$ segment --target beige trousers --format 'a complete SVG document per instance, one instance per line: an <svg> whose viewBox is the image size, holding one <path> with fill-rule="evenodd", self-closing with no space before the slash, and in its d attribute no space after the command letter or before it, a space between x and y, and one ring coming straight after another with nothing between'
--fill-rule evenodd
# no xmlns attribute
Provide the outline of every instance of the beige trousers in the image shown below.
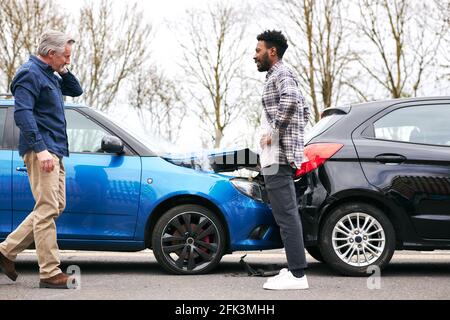
<svg viewBox="0 0 450 320"><path fill-rule="evenodd" d="M21 224L7 238L4 242L0 243L0 252L10 260L15 261L18 254L30 246L34 241L36 249L40 271L40 279L47 279L56 275L62 272L59 268L60 262L55 221L63 211L66 203L65 186L65 170L62 160L55 155L55 166L53 171L49 173L42 170L38 161L36 153L31 151L24 155L24 161L27 168L29 180L33 196L35 200L35 206L33 210Z"/></svg>

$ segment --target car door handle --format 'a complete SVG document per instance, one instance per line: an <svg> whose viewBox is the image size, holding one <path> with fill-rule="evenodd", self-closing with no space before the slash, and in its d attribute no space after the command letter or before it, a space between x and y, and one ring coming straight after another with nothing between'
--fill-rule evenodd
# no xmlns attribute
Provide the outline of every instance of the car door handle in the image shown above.
<svg viewBox="0 0 450 320"><path fill-rule="evenodd" d="M405 156L397 154L379 154L381 155L377 155L375 158L377 161L378 162L385 164L399 164L404 162L408 159Z"/></svg>
<svg viewBox="0 0 450 320"><path fill-rule="evenodd" d="M26 166L22 166L24 167L16 167L16 171L21 172L27 172L27 170Z"/></svg>

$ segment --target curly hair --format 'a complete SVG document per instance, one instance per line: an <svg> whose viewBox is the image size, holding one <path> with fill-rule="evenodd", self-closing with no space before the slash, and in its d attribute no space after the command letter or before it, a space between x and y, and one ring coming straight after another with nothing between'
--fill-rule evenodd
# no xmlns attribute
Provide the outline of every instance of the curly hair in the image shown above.
<svg viewBox="0 0 450 320"><path fill-rule="evenodd" d="M277 50L277 55L280 60L283 56L288 47L287 39L286 38L282 33L281 31L271 30L267 30L257 36L257 40L260 41L264 41L266 44L267 48L270 48L275 47Z"/></svg>

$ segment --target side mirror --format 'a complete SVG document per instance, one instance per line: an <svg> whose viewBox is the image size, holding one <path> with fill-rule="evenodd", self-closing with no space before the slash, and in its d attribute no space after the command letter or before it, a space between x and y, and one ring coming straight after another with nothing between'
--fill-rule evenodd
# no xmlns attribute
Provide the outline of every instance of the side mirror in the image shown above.
<svg viewBox="0 0 450 320"><path fill-rule="evenodd" d="M114 136L104 136L101 143L101 150L107 153L122 154L124 151L124 146L122 141L118 138Z"/></svg>

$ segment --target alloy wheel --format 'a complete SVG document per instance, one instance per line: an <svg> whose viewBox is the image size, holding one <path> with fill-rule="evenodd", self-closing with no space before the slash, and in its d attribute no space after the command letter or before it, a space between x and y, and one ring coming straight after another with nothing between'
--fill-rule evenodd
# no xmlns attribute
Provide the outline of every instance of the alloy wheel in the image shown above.
<svg viewBox="0 0 450 320"><path fill-rule="evenodd" d="M380 258L385 248L386 241L385 232L379 221L372 216L361 212L356 212L345 215L334 226L332 234L332 242L333 248L337 256L345 263L352 266L360 267L369 266Z"/></svg>
<svg viewBox="0 0 450 320"><path fill-rule="evenodd" d="M207 267L211 261L213 261L218 253L218 249L220 246L220 238L218 229L212 220L205 215L198 212L190 211L181 213L170 220L166 225L163 231L161 239L161 247L164 255L167 261L179 270L188 271L194 271L203 269Z"/></svg>

